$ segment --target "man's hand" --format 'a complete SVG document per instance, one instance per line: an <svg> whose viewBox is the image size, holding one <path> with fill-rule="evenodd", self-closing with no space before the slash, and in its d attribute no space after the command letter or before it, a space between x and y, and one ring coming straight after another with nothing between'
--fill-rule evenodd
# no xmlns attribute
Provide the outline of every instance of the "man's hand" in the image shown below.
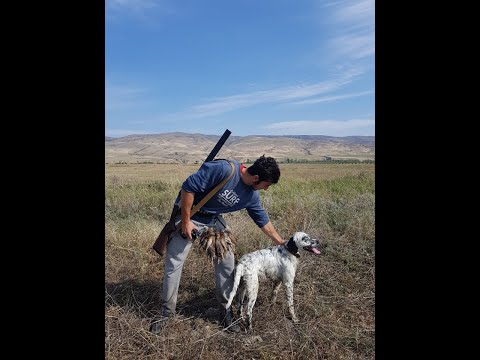
<svg viewBox="0 0 480 360"><path fill-rule="evenodd" d="M286 241L285 241L279 236L272 223L269 221L265 226L260 229L276 244L274 245L282 245L286 244Z"/></svg>
<svg viewBox="0 0 480 360"><path fill-rule="evenodd" d="M181 192L181 220L182 220L181 224L182 230L181 228L181 233L182 237L187 238L190 240L193 240L191 234L194 229L198 231L198 229L190 220L190 212L194 199L194 194L187 192L182 189Z"/></svg>
<svg viewBox="0 0 480 360"><path fill-rule="evenodd" d="M185 222L182 222L182 226L181 233L184 238L188 238L189 240L193 240L192 235L192 231L194 230L199 231L199 229L193 222L189 221Z"/></svg>

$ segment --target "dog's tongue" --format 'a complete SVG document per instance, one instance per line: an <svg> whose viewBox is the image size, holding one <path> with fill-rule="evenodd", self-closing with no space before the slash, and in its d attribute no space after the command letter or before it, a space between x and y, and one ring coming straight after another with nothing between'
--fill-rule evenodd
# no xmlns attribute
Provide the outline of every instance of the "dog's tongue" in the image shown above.
<svg viewBox="0 0 480 360"><path fill-rule="evenodd" d="M317 248L313 247L311 249L315 254L320 255L321 254L319 250Z"/></svg>

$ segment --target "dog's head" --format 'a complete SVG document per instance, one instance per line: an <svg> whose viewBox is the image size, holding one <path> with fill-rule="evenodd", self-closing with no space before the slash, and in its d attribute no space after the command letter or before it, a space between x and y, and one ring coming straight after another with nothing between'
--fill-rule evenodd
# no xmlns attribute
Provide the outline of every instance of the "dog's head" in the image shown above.
<svg viewBox="0 0 480 360"><path fill-rule="evenodd" d="M289 240L286 245L285 245L290 252L297 257L300 256L298 252L299 249L304 249L302 250L308 251L318 256L322 253L319 251L320 244L318 240L312 238L307 234L303 232L295 232Z"/></svg>

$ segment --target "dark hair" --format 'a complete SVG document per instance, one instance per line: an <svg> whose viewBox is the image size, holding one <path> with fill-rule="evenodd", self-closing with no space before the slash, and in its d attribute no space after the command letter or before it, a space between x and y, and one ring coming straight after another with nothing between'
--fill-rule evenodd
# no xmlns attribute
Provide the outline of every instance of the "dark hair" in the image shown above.
<svg viewBox="0 0 480 360"><path fill-rule="evenodd" d="M277 183L280 177L280 170L277 163L274 158L270 157L266 157L263 155L255 161L254 164L247 168L250 175L259 175L259 181L268 181L273 183Z"/></svg>

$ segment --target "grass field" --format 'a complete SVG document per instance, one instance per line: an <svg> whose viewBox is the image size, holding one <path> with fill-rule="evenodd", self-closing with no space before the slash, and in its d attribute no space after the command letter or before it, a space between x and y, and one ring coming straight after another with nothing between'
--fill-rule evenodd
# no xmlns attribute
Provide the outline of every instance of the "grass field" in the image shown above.
<svg viewBox="0 0 480 360"><path fill-rule="evenodd" d="M301 323L293 324L288 318L285 290L281 289L275 305L269 303L273 286L269 281L261 282L258 298L253 311L253 332L244 332L244 324L240 334L225 333L217 323L213 269L206 256L192 249L184 267L178 296L177 315L158 336L148 332L150 321L159 314L160 296L165 261L150 249L168 216L184 178L198 169L198 165L125 164L105 166L105 359L374 359L375 353L375 164L281 164L281 181L261 193L261 200L279 234L287 240L294 231L304 231L328 245L320 258L306 253L301 257L294 286L294 305ZM238 240L237 259L245 253L274 245L243 211L224 215Z"/></svg>

